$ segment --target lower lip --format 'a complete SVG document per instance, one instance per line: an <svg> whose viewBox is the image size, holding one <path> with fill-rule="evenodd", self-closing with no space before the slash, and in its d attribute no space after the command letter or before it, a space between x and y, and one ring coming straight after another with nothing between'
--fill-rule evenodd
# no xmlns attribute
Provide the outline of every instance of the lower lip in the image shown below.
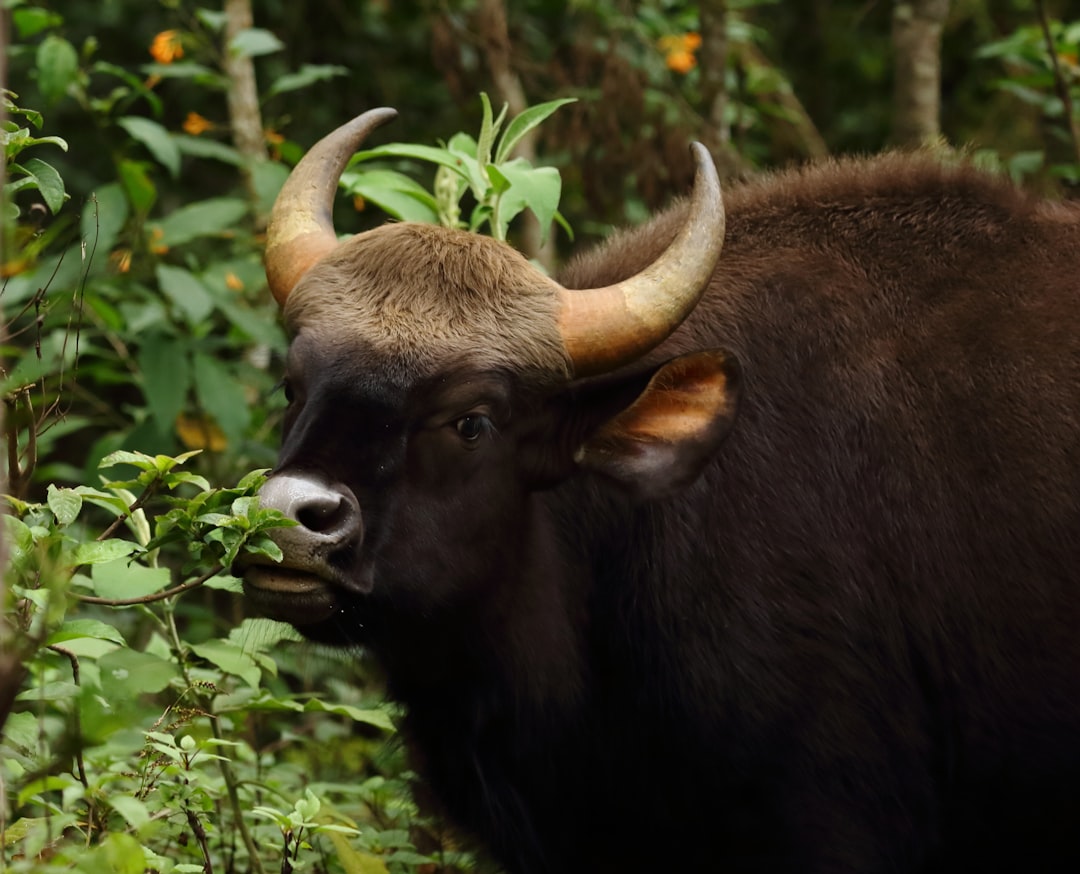
<svg viewBox="0 0 1080 874"><path fill-rule="evenodd" d="M291 623L298 626L317 623L329 619L340 606L336 597L327 583L317 578L281 569L252 569L244 575L244 589L246 597L264 614L270 618Z"/></svg>

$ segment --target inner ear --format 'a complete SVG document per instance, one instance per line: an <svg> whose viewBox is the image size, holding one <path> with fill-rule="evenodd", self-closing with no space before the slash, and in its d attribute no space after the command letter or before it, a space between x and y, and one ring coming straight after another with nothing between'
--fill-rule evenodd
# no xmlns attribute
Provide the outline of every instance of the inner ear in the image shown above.
<svg viewBox="0 0 1080 874"><path fill-rule="evenodd" d="M735 418L740 390L739 368L734 358L720 350L708 350L677 357L655 371L642 391L629 403L591 432L577 450L574 459L580 468L602 474L619 482L641 501L661 498L680 490L695 480L728 433Z"/></svg>

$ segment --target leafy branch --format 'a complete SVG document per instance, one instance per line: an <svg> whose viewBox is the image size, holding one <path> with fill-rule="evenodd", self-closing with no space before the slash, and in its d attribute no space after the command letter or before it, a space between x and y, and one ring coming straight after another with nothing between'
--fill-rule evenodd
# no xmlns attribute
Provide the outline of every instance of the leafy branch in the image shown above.
<svg viewBox="0 0 1080 874"><path fill-rule="evenodd" d="M496 117L486 94L481 94L483 117L478 138L459 132L440 147L403 143L394 143L357 153L342 177L342 184L349 193L370 200L398 219L434 223L479 232L486 224L494 238L505 241L510 223L525 209L532 210L544 230L555 220L572 236L571 229L557 209L561 193L561 177L554 167L535 167L523 157L510 158L516 145L561 106L574 102L572 98L550 101L524 110L503 127L507 112L505 105ZM361 166L370 161L401 158L421 160L437 166L432 193L398 170ZM467 192L475 201L467 222L462 221L462 200Z"/></svg>

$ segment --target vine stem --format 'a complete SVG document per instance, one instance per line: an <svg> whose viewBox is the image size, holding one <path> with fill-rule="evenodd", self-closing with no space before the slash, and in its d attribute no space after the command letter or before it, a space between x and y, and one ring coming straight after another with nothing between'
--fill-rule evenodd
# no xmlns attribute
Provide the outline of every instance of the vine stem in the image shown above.
<svg viewBox="0 0 1080 874"><path fill-rule="evenodd" d="M226 788L230 806L242 840L249 855L250 871L254 874L265 874L257 847L246 823L239 797L238 787L239 783L228 759L222 756L218 762ZM176 655L177 662L186 683L190 689L195 685L188 673L184 647L177 628L174 615L171 609L166 609L165 618L171 645ZM208 707L206 712L213 737L217 740L223 740L217 716ZM203 583L221 569L219 564L214 572L205 575L200 579Z"/></svg>
<svg viewBox="0 0 1080 874"><path fill-rule="evenodd" d="M167 599L201 586L224 570L223 566L219 563L198 578L163 591L135 598L125 599L113 599L73 593L74 597L84 603L118 607L145 604Z"/></svg>

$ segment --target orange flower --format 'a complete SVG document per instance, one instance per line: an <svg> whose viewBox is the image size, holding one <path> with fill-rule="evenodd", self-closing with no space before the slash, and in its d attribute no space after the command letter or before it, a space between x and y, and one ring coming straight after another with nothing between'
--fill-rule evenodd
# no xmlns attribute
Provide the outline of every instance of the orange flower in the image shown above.
<svg viewBox="0 0 1080 874"><path fill-rule="evenodd" d="M681 74L685 74L695 67L697 62L694 54L701 45L701 36L697 33L691 32L686 34L663 36L658 41L658 47L664 52L666 66L673 71Z"/></svg>
<svg viewBox="0 0 1080 874"><path fill-rule="evenodd" d="M360 212L364 211L366 208L366 202L362 195L355 195L353 198L353 207L355 211Z"/></svg>
<svg viewBox="0 0 1080 874"><path fill-rule="evenodd" d="M109 259L113 264L119 273L126 273L130 270L132 258L132 253L131 249L125 248L119 248L110 253Z"/></svg>
<svg viewBox="0 0 1080 874"><path fill-rule="evenodd" d="M236 274L231 271L228 271L225 276L225 283L227 288L234 291L240 291L244 289L244 283Z"/></svg>
<svg viewBox="0 0 1080 874"><path fill-rule="evenodd" d="M271 157L275 160L280 159L280 151L278 147L285 142L285 137L281 134L270 129L264 129L264 140L269 145Z"/></svg>
<svg viewBox="0 0 1080 874"><path fill-rule="evenodd" d="M164 237L164 229L159 226L153 226L150 233L149 249L153 254L160 255L166 254L169 250L169 246L161 242Z"/></svg>
<svg viewBox="0 0 1080 874"><path fill-rule="evenodd" d="M155 36L150 47L149 52L156 61L161 64L169 64L182 57L184 53L179 32L175 30L167 30L159 33Z"/></svg>
<svg viewBox="0 0 1080 874"><path fill-rule="evenodd" d="M182 129L188 134L193 136L197 136L213 128L214 124L198 113L190 111L182 125Z"/></svg>

